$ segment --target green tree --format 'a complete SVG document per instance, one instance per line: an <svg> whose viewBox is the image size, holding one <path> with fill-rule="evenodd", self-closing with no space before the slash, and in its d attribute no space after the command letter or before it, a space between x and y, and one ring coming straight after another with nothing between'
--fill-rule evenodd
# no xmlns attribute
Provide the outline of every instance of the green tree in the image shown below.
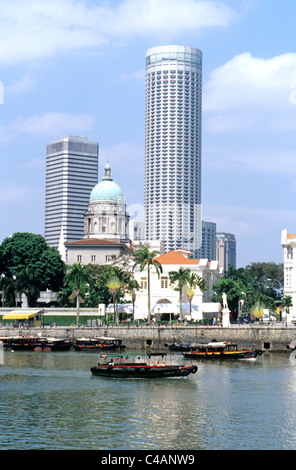
<svg viewBox="0 0 296 470"><path fill-rule="evenodd" d="M30 272L28 267L21 271L17 274L15 282L16 290L20 295L20 297L23 292L26 296L29 307L35 307L37 304L37 300L40 294L40 283L41 285L40 279L35 277L34 273Z"/></svg>
<svg viewBox="0 0 296 470"><path fill-rule="evenodd" d="M134 270L138 265L141 272L147 267L147 284L148 290L147 288L148 300L148 316L147 320L149 325L151 321L151 305L150 294L151 296L150 289L151 291L150 282L150 275L151 267L154 267L157 273L158 277L162 271L162 267L160 263L155 259L156 255L160 253L155 250L150 252L147 246L142 246L139 250L135 251L133 255L135 262L133 266Z"/></svg>
<svg viewBox="0 0 296 470"><path fill-rule="evenodd" d="M7 276L2 275L0 278L0 290L2 290L2 307L7 306L11 306L9 307L16 305L16 289L15 280L10 276L5 275Z"/></svg>
<svg viewBox="0 0 296 470"><path fill-rule="evenodd" d="M218 281L213 287L214 293L212 300L218 302L222 303L222 296L225 292L227 296L228 306L231 312L233 318L236 318L237 314L238 304L239 300L243 300L241 299L246 297L243 293L247 291L246 286L241 279L235 279L232 277L224 277Z"/></svg>
<svg viewBox="0 0 296 470"><path fill-rule="evenodd" d="M90 279L89 274L85 268L85 267L78 263L79 264L73 264L68 270L65 281L71 288L72 292L69 297L71 299L69 300L76 299L76 316L77 326L79 326L80 304L84 301L83 298L87 290L88 284Z"/></svg>
<svg viewBox="0 0 296 470"><path fill-rule="evenodd" d="M118 314L117 301L116 296L119 291L119 290L123 285L123 280L115 274L111 274L111 276L107 279L106 284L106 285L111 292L113 296L114 317L114 320L116 324L118 324L119 318L118 319Z"/></svg>
<svg viewBox="0 0 296 470"><path fill-rule="evenodd" d="M135 321L135 305L136 295L136 291L140 289L140 287L138 283L135 279L131 278L130 278L128 283L127 286L127 292L131 295L133 308L133 321Z"/></svg>
<svg viewBox="0 0 296 470"><path fill-rule="evenodd" d="M189 278L190 272L190 271L191 270L180 267L178 271L173 271L169 272L169 277L171 284L175 285L174 290L175 290L179 292L179 304L180 316L181 320L183 318L182 307L182 294L184 286L187 284Z"/></svg>
<svg viewBox="0 0 296 470"><path fill-rule="evenodd" d="M208 288L206 281L196 273L190 273L188 277L187 282L188 286L186 290L186 294L190 305L190 315L191 317L192 305L192 301L196 287L197 287L202 291L207 290Z"/></svg>
<svg viewBox="0 0 296 470"><path fill-rule="evenodd" d="M11 237L5 238L0 246L0 273L5 277L12 279L16 279L18 275L26 270L27 274L38 280L37 287L41 290L51 289L58 292L62 286L66 268L57 249L48 246L44 238L40 235L18 232Z"/></svg>
<svg viewBox="0 0 296 470"><path fill-rule="evenodd" d="M107 305L112 302L112 296L106 284L107 279L110 275L110 267L103 265L94 265L90 264L85 266L86 271L89 273L89 278L88 291L85 297L85 306L90 307L96 307L100 304L104 304Z"/></svg>

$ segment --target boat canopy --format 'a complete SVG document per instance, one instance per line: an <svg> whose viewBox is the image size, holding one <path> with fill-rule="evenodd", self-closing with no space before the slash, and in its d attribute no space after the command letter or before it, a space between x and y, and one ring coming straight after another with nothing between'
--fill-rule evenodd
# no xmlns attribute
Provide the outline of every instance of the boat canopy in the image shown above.
<svg viewBox="0 0 296 470"><path fill-rule="evenodd" d="M3 320L28 320L35 317L39 312L40 314L40 310L36 310L32 311L33 310L24 311L20 311L16 310L7 314L2 317Z"/></svg>

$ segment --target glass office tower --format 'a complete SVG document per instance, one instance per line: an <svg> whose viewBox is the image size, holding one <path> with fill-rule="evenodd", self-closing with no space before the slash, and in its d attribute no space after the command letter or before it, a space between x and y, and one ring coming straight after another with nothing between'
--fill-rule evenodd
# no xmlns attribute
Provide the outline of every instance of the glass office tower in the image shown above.
<svg viewBox="0 0 296 470"><path fill-rule="evenodd" d="M198 251L201 245L201 162L202 64L202 54L200 50L191 47L177 46L163 46L149 49L146 54L145 130L145 183L144 196L146 236L148 240L159 240L164 243L165 251L181 248L192 252L193 257L197 257Z"/></svg>
<svg viewBox="0 0 296 470"><path fill-rule="evenodd" d="M60 239L62 234L65 242L81 240L84 235L84 214L87 210L91 191L98 182L98 142L91 142L86 138L82 137L66 136L47 144L46 163L46 183L45 206L45 238L48 245L58 248Z"/></svg>

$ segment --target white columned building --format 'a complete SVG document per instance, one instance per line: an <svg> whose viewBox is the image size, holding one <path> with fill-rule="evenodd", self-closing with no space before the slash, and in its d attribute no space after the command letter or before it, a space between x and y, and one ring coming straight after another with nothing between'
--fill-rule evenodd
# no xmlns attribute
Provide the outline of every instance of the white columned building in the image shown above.
<svg viewBox="0 0 296 470"><path fill-rule="evenodd" d="M210 302L213 292L213 284L217 282L223 275L223 269L220 268L218 261L210 261L207 259L190 259L190 252L183 250L175 250L163 254L155 258L162 266L162 272L159 277L153 265L150 270L151 306L151 316L157 318L170 317L179 317L180 308L179 303L179 292L174 289L175 285L171 285L169 273L172 271L179 271L179 268L189 269L190 273L194 273L198 275L206 281L208 289L203 292L197 287L194 292L192 300L191 318L189 318L190 309L189 302L186 293L186 287L184 287L182 298L182 310L184 318L195 320L200 320L207 318L217 317L221 311L222 307L219 303ZM140 286L140 290L136 292L136 318L147 319L147 312L148 276L147 269L140 271L138 266L134 271L134 276Z"/></svg>
<svg viewBox="0 0 296 470"><path fill-rule="evenodd" d="M90 194L87 210L84 215L84 235L82 239L65 243L67 254L67 264L71 265L75 263L90 264L106 264L113 260L118 258L129 251L130 242L129 235L129 215L126 209L124 193L111 176L111 168L108 162L104 169L104 175L101 181L94 186Z"/></svg>
<svg viewBox="0 0 296 470"><path fill-rule="evenodd" d="M291 322L292 320L296 322L296 234L289 234L286 229L282 230L281 237L281 244L283 248L284 254L284 296L291 296L293 305L289 309L289 313L287 316L287 321Z"/></svg>
<svg viewBox="0 0 296 470"><path fill-rule="evenodd" d="M144 195L146 240L160 240L163 244L166 252L177 249L184 249L190 251L194 257L198 257L198 251L201 245L202 224L201 217L201 153L202 87L202 51L192 47L170 45L148 49L146 56L145 130L145 180Z"/></svg>

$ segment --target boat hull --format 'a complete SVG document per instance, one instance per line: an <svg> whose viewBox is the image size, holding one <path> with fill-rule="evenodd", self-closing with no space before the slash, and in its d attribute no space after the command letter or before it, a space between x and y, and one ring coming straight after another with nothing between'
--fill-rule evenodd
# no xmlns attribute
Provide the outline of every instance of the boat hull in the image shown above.
<svg viewBox="0 0 296 470"><path fill-rule="evenodd" d="M81 351L86 352L84 351L95 352L99 352L104 350L108 351L117 350L124 350L125 348L125 346L124 345L120 346L114 345L110 344L112 345L74 345L75 352L76 351Z"/></svg>
<svg viewBox="0 0 296 470"><path fill-rule="evenodd" d="M110 377L117 378L154 378L177 377L185 377L192 373L196 373L198 367L194 366L152 366L144 365L140 366L136 365L97 365L99 366L92 367L91 371L94 376Z"/></svg>
<svg viewBox="0 0 296 470"><path fill-rule="evenodd" d="M247 359L254 358L262 354L262 350L240 350L236 351L222 352L187 352L189 353L183 352L183 356L188 359L201 359L214 360L218 359L222 360L235 359Z"/></svg>
<svg viewBox="0 0 296 470"><path fill-rule="evenodd" d="M39 345L33 350L38 351L42 351L46 352L55 351L69 351L72 347L73 343L70 341L51 341L47 342L44 342Z"/></svg>

